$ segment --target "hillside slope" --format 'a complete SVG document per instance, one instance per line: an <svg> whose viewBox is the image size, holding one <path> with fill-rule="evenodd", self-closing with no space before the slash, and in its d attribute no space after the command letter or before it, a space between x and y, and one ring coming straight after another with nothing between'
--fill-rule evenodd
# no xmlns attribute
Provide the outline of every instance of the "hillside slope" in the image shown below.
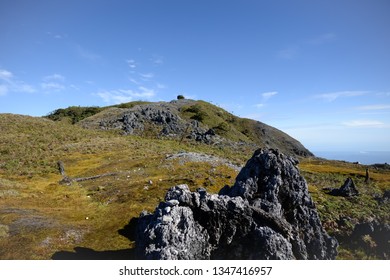
<svg viewBox="0 0 390 280"><path fill-rule="evenodd" d="M136 135L148 137L166 138L180 140L190 140L218 146L222 148L227 146L234 147L242 144L252 148L273 148L287 154L306 157L314 155L300 143L300 142L283 132L275 128L258 121L237 117L221 108L206 102L182 99L169 102L132 102L103 108L89 107L71 107L67 109L59 109L47 117L54 120L60 120L66 117L71 117L72 123L77 123L84 128L108 130L119 130L128 135Z"/></svg>

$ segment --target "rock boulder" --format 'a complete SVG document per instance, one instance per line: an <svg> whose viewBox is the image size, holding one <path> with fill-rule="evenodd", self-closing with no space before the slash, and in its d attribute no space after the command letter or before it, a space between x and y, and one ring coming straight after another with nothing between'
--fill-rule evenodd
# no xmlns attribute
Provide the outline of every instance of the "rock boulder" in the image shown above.
<svg viewBox="0 0 390 280"><path fill-rule="evenodd" d="M337 253L337 241L329 236L324 230L319 219L315 206L308 192L307 184L296 166L299 162L274 150L258 150L240 172L233 187L224 187L219 194L208 194L205 189L201 188L192 193L186 185L179 185L172 188L166 193L165 202L161 202L152 214L142 213L139 221L136 241L138 257L144 259L334 259Z"/></svg>

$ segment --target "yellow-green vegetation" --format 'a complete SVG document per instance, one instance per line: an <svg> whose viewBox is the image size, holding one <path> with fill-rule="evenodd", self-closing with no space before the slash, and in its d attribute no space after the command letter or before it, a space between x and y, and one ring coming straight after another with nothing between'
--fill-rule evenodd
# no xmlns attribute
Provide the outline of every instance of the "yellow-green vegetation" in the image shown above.
<svg viewBox="0 0 390 280"><path fill-rule="evenodd" d="M54 253L62 250L71 251L78 246L100 250L113 250L126 249L133 246L132 242L117 233L134 217L138 217L142 210L152 211L159 201L163 199L167 189L177 184L188 183L192 188L203 187L212 192L217 192L221 186L232 183L238 171L224 165L216 164L174 160L166 160L167 155L183 151L205 153L231 159L233 163L242 164L247 155L236 155L234 151L225 151L205 145L167 140L149 139L133 136L122 136L114 132L87 130L62 122L54 122L48 119L6 114L0 117L0 259L50 259ZM58 160L63 161L66 174L70 177L86 177L113 172L117 175L75 183L69 186L58 184L62 178L57 169Z"/></svg>
<svg viewBox="0 0 390 280"><path fill-rule="evenodd" d="M315 160L311 159L303 159L300 164L301 173L307 181L309 186L309 191L315 203L322 222L326 230L340 239L346 238L352 231L355 224L369 221L374 219L383 223L389 223L390 219L390 207L389 203L381 203L379 198L383 196L384 191L390 189L390 171L362 165L338 161ZM335 196L329 195L327 189L332 188L339 188L349 176L351 177L356 185L359 192L359 196L349 197ZM362 251L361 248L355 249L349 248L341 241L339 253L339 258L344 259L361 259L376 258L367 252ZM369 246L376 246L368 236L364 241ZM365 183L366 169L369 168L370 180Z"/></svg>
<svg viewBox="0 0 390 280"><path fill-rule="evenodd" d="M61 251L72 251L77 247L89 248L96 251L121 250L134 247L134 241L117 233L144 210L152 211L163 198L167 189L175 185L185 183L193 189L201 187L215 193L225 185L232 185L237 174L236 170L220 162L196 162L189 160L171 159L167 156L181 152L195 152L223 158L237 165L243 165L253 152L246 145L239 149L215 147L188 141L152 139L135 136L123 136L114 131L86 130L66 122L56 122L43 118L6 114L0 114L0 259L50 259L54 253ZM390 171L371 170L371 180L369 184L364 183L365 168L358 165L303 159L300 165L302 173L309 183L309 189L319 211L322 221L330 233L348 229L334 225L340 217L347 216L352 218L351 223L372 216L388 221L390 212L387 206L379 205L373 196L382 194L384 190L389 189ZM331 197L324 192L323 187L339 187L349 175L353 178L362 196L355 198ZM73 183L69 185L59 183L62 179L57 166L59 159L64 163L66 175L72 178L89 177L109 173L115 175ZM208 125L227 133L240 125L227 121L234 116L221 112L222 116L210 118L215 122ZM341 258L364 258L370 256L341 247ZM186 117L191 118L198 113L191 109L185 111ZM366 237L368 243L373 241Z"/></svg>

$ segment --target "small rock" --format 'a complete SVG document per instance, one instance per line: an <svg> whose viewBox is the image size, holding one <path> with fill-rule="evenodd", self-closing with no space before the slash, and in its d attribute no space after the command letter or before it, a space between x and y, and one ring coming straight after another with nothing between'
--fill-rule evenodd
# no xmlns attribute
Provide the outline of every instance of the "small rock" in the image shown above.
<svg viewBox="0 0 390 280"><path fill-rule="evenodd" d="M348 197L360 195L352 179L351 178L347 178L347 179L342 186L338 189L331 189L329 193L330 195Z"/></svg>

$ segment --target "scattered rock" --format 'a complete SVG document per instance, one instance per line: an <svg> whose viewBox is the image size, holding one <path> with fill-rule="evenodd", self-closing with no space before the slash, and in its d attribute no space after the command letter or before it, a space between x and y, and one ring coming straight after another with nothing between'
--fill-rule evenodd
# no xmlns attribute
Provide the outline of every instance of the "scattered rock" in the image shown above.
<svg viewBox="0 0 390 280"><path fill-rule="evenodd" d="M379 203L381 204L388 203L390 202L390 188L389 190L385 190L383 194L384 195L376 194L374 195L374 199Z"/></svg>
<svg viewBox="0 0 390 280"><path fill-rule="evenodd" d="M390 224L386 223L381 223L375 220L364 222L365 223L356 224L352 233L350 237L350 242L357 247L363 248L367 251L375 254L380 256L384 259L390 259Z"/></svg>
<svg viewBox="0 0 390 280"><path fill-rule="evenodd" d="M331 189L329 193L330 195L348 197L360 195L352 179L349 177L339 189Z"/></svg>
<svg viewBox="0 0 390 280"><path fill-rule="evenodd" d="M298 161L291 157L286 156L274 150L258 150L240 172L233 187L224 187L219 194L208 194L205 189L201 188L194 192L190 191L187 185L179 185L172 188L166 193L165 202L161 202L152 214L143 212L139 218L136 239L138 257L142 259L334 259L337 254L337 241L326 233L322 226L313 202L309 194L306 182L300 174L297 167Z"/></svg>

